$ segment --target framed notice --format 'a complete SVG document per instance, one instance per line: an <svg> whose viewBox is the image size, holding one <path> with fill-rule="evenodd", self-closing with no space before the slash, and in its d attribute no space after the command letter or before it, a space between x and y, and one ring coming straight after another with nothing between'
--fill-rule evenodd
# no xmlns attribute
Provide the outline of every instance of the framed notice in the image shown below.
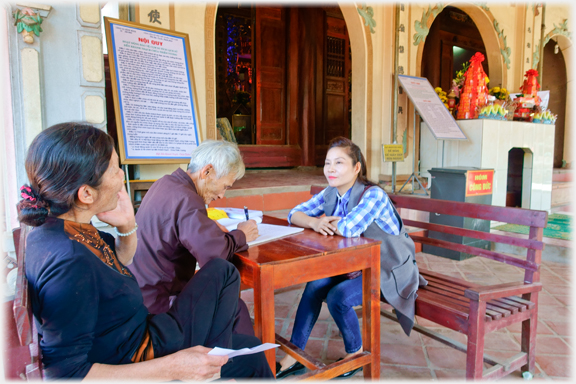
<svg viewBox="0 0 576 384"><path fill-rule="evenodd" d="M404 90L412 102L418 113L427 125L434 137L438 140L466 140L467 138L439 97L432 86L426 78L414 77L402 75L397 76Z"/></svg>
<svg viewBox="0 0 576 384"><path fill-rule="evenodd" d="M115 19L105 18L109 62L121 163L127 164L188 163L193 149L199 144L198 112L188 35L186 34Z"/></svg>

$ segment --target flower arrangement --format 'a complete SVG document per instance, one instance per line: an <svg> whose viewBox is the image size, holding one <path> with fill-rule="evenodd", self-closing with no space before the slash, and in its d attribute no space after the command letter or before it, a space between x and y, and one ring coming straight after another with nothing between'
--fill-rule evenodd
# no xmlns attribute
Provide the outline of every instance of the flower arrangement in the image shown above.
<svg viewBox="0 0 576 384"><path fill-rule="evenodd" d="M435 91L446 108L449 109L448 103L447 93L444 91L443 91L441 87L438 87L434 88Z"/></svg>
<svg viewBox="0 0 576 384"><path fill-rule="evenodd" d="M469 62L466 62L462 64L462 69L456 72L456 76L453 80L453 83L459 88L457 89L461 89L464 84L465 79L465 75L468 69L470 64Z"/></svg>
<svg viewBox="0 0 576 384"><path fill-rule="evenodd" d="M553 114L548 110L546 110L539 112L535 113L532 117L532 121L533 123L554 124L557 118L557 115Z"/></svg>
<svg viewBox="0 0 576 384"><path fill-rule="evenodd" d="M505 100L508 98L509 94L509 93L506 88L494 87L490 89L489 90L489 94L493 96L498 100Z"/></svg>
<svg viewBox="0 0 576 384"><path fill-rule="evenodd" d="M507 116L509 111L503 106L499 104L493 104L482 107L478 107L479 111L478 112L478 119L489 119L504 120L508 120Z"/></svg>
<svg viewBox="0 0 576 384"><path fill-rule="evenodd" d="M249 92L241 91L237 91L234 96L233 98L233 102L237 102L243 105L247 105L250 103L251 99L251 95Z"/></svg>

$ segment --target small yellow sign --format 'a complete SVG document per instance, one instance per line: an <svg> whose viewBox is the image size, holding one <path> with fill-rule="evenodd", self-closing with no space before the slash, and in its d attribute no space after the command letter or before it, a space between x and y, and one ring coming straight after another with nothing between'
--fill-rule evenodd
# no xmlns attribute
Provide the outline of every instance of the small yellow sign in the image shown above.
<svg viewBox="0 0 576 384"><path fill-rule="evenodd" d="M402 144L385 144L382 146L383 150L383 156L385 162L400 162L404 161L404 157L403 146Z"/></svg>

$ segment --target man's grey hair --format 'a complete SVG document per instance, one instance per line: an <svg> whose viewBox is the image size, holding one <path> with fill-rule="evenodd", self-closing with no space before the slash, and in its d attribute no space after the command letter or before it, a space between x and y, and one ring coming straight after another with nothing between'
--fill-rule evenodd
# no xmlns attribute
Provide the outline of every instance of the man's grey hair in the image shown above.
<svg viewBox="0 0 576 384"><path fill-rule="evenodd" d="M230 174L234 175L235 180L242 178L245 173L245 166L237 144L221 140L205 140L192 151L191 158L188 169L192 173L199 171L208 164L212 164L216 173L216 178L221 178Z"/></svg>

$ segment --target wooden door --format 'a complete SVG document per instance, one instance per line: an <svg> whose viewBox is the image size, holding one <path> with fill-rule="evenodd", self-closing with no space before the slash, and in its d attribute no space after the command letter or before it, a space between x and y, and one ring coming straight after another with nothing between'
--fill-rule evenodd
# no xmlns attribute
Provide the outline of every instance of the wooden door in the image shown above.
<svg viewBox="0 0 576 384"><path fill-rule="evenodd" d="M338 136L350 137L349 108L349 85L350 67L349 40L345 20L341 18L332 16L327 12L326 19L326 31L324 39L324 77L322 93L323 101L322 122L318 126L315 133L315 159L317 165L323 165L328 145L331 139Z"/></svg>
<svg viewBox="0 0 576 384"><path fill-rule="evenodd" d="M279 7L255 7L256 15L254 44L256 60L256 144L282 145L286 144L286 13L284 9Z"/></svg>

